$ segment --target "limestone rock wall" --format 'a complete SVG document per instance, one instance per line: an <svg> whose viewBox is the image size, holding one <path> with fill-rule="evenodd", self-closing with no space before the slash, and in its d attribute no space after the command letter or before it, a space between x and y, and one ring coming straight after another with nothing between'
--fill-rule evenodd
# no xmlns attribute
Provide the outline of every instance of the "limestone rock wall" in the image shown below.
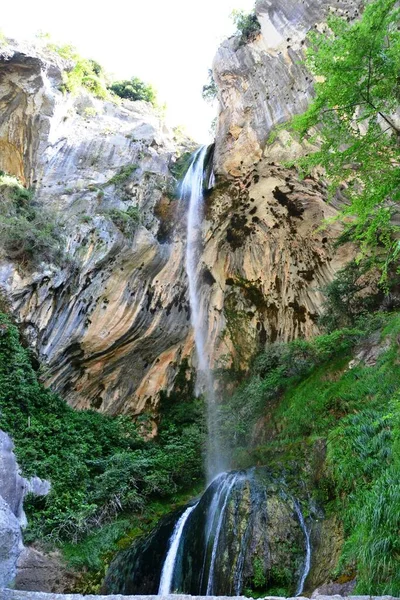
<svg viewBox="0 0 400 600"><path fill-rule="evenodd" d="M174 181L169 170L178 148L173 136L152 107L142 102L123 102L119 105L94 99L86 93L76 97L64 96L57 88L62 79L57 57L40 53L30 48L7 46L0 50L0 100L7 109L2 115L0 134L0 168L35 186L37 201L63 215L68 261L62 268L44 263L33 271L9 259L4 253L0 258L0 288L10 302L11 308L46 368L44 379L72 405L81 408L94 408L111 413L146 410L158 391L171 383L189 333L189 321L182 253L184 242L177 226L175 239L168 228L177 203L171 197ZM140 224L133 236L124 235L109 216L112 210L125 211L131 207L140 213Z"/></svg>
<svg viewBox="0 0 400 600"><path fill-rule="evenodd" d="M335 216L335 209L326 203L324 185L312 178L300 182L295 171L262 161L245 177L216 188L208 199L204 236L204 249L199 266L199 276L202 281L202 307L208 321L208 333L210 353L216 364L223 365L227 357L232 356L236 368L245 368L251 357L268 343L279 341L288 341L297 337L309 337L318 333L317 321L324 299L321 289L333 278L335 272L352 256L353 250L349 244L337 251L333 251L332 242L340 230L339 226L332 225L321 228L322 220Z"/></svg>
<svg viewBox="0 0 400 600"><path fill-rule="evenodd" d="M256 3L256 13L262 29L256 39L246 44L241 44L239 36L233 37L222 43L216 55L213 66L214 77L219 89L220 110L216 138L215 165L217 174L240 176L265 155L269 158L271 147L264 148L268 137L275 125L286 122L294 115L305 111L313 94L313 84L312 77L301 63L307 32L314 27L321 27L329 14L337 14L350 19L358 15L362 2L358 0L260 0Z"/></svg>
<svg viewBox="0 0 400 600"><path fill-rule="evenodd" d="M170 194L175 183L169 168L179 150L177 140L147 103L123 101L120 105L97 100L84 93L77 97L64 96L58 89L64 64L59 58L13 44L0 49L0 168L35 186L37 202L64 215L67 261L63 268L43 263L32 272L4 255L0 255L0 289L44 366L42 379L76 408L92 408L109 413L157 413L159 390L171 388L182 357L194 357L185 266L185 206ZM340 230L335 225L320 231L321 220L335 215L335 208L326 204L324 185L315 179L300 182L295 172L280 167L278 161L305 150L295 143L288 149L283 138L264 149L271 128L306 107L312 95L312 79L298 63L308 28L322 23L331 10L353 17L359 8L357 0L337 1L263 0L256 5L263 32L252 42L241 46L237 37L226 41L217 52L214 68L221 104L215 150L216 187L208 196L203 232L204 246L198 264L201 281L201 306L208 328L210 360L213 365L232 360L243 369L252 354L269 342L316 334L323 298L320 291L353 252L348 247L335 255L332 242ZM124 211L130 208L140 213L140 224L133 235L125 235L110 217L111 210Z"/></svg>

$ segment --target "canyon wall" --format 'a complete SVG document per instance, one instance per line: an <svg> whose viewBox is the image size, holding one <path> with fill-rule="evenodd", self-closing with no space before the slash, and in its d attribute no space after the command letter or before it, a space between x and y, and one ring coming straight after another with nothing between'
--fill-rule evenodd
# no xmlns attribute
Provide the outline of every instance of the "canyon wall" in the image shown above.
<svg viewBox="0 0 400 600"><path fill-rule="evenodd" d="M32 269L2 252L0 258L0 290L43 366L42 379L76 408L92 408L109 413L157 413L159 390L171 388L182 358L189 357L195 366L185 268L185 205L174 196L175 181L170 168L183 148L153 108L146 103L123 101L119 104L95 99L85 92L75 97L58 91L66 64L52 53L13 44L0 47L0 169L34 187L37 204L63 215L66 259L61 266L43 262ZM298 143L288 144L284 132L273 145L266 144L271 128L305 109L312 95L312 78L299 63L307 29L322 22L330 10L356 15L357 2L263 2L256 4L262 32L253 40L243 45L239 35L224 42L217 53L213 69L219 89L220 106L214 160L217 184L207 195L203 232L204 248L198 262L203 312L208 324L209 354L213 365L234 364L244 369L252 355L268 343L318 333L317 319L323 304L322 288L351 256L351 247L334 252L332 243L340 230L338 225L320 228L323 219L336 216L335 208L327 204L324 183L314 178L300 181L295 170L282 167L279 162L304 150ZM111 215L132 210L141 218L134 231L126 234Z"/></svg>

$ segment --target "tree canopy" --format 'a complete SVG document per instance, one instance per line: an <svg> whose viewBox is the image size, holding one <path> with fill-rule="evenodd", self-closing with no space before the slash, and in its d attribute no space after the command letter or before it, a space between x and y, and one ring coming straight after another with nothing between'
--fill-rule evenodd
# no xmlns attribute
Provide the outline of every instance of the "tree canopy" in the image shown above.
<svg viewBox="0 0 400 600"><path fill-rule="evenodd" d="M121 98L128 99L134 101L142 100L155 105L156 101L156 92L152 86L146 84L137 77L133 77L129 80L125 80L114 82L109 89Z"/></svg>
<svg viewBox="0 0 400 600"><path fill-rule="evenodd" d="M349 234L348 238L358 242L362 254L373 254L385 280L389 267L400 254L400 244L396 237L396 228L393 224L393 215L397 212L400 198L400 121L398 117L400 105L400 36L399 25L400 11L395 0L378 0L366 6L361 19L351 23L338 17L331 17L325 32L313 31L309 34L306 64L315 77L315 97L306 113L298 116L292 121L292 127L302 139L311 138L319 142L319 150L301 159L298 164L304 173L316 166L323 166L329 181L331 193L342 187L348 204L342 211Z"/></svg>

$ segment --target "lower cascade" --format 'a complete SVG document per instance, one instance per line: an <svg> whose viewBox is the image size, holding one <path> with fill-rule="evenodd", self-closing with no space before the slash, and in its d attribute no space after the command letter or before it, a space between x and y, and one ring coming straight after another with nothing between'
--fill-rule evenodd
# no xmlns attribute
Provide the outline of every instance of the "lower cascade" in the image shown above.
<svg viewBox="0 0 400 600"><path fill-rule="evenodd" d="M260 467L243 471L222 473L215 478L197 502L162 520L156 529L147 538L137 541L130 549L119 555L109 569L105 583L107 593L115 593L145 595L177 593L196 595L240 595L253 592L255 582L275 595L282 595L282 591L301 594L310 568L310 536L299 502L288 493L285 483L274 479L267 468Z"/></svg>

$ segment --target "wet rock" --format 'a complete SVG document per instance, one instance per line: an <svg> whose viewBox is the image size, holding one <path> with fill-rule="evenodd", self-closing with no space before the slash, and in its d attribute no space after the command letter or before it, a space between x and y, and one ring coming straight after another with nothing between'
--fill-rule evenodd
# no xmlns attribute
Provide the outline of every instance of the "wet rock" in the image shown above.
<svg viewBox="0 0 400 600"><path fill-rule="evenodd" d="M174 566L171 589L177 592L187 592L193 595L234 594L252 587L256 569L262 573L265 590L280 587L295 591L304 565L305 549L304 536L294 506L294 501L280 483L272 479L268 470L263 467L247 471L220 475L209 486L186 521ZM168 547L168 538L184 509L161 521L159 526L146 539L137 541L130 550L121 554L111 565L107 574L104 588L108 593L139 594L156 594L159 588L161 573Z"/></svg>

